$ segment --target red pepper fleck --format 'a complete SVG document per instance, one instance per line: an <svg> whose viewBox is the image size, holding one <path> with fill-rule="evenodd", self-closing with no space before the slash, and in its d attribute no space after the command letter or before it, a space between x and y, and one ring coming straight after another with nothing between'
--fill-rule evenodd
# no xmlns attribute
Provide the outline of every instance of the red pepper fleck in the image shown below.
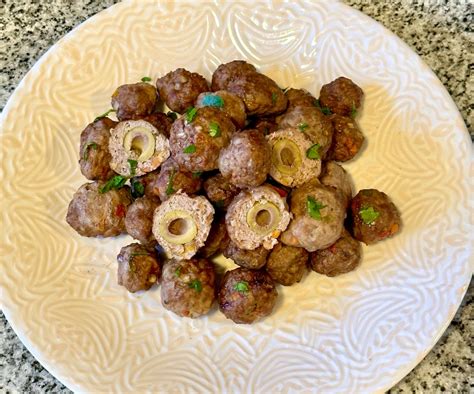
<svg viewBox="0 0 474 394"><path fill-rule="evenodd" d="M122 204L118 204L116 208L115 213L116 216L122 218L120 217L124 217L126 213L125 206Z"/></svg>
<svg viewBox="0 0 474 394"><path fill-rule="evenodd" d="M269 185L276 191L277 191L280 196L284 198L287 197L288 194L289 193L284 190L276 186L272 185Z"/></svg>
<svg viewBox="0 0 474 394"><path fill-rule="evenodd" d="M328 248L331 253L334 254L336 253L337 249L337 248L336 244L334 244L332 245Z"/></svg>

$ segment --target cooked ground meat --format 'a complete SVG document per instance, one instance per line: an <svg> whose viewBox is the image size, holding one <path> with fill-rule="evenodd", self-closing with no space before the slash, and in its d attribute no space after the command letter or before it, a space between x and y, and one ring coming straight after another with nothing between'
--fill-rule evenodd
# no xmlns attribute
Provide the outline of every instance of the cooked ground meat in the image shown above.
<svg viewBox="0 0 474 394"><path fill-rule="evenodd" d="M221 174L233 184L240 188L247 188L261 185L266 180L270 167L271 152L270 147L262 133L257 130L248 130L234 134L229 145L220 152L218 163Z"/></svg>
<svg viewBox="0 0 474 394"><path fill-rule="evenodd" d="M278 294L274 284L270 276L263 270L251 270L243 268L238 268L234 270L227 271L222 280L218 296L219 308L224 315L236 323L250 324L257 320L270 315L276 302Z"/></svg>
<svg viewBox="0 0 474 394"><path fill-rule="evenodd" d="M143 244L149 244L154 243L155 239L152 233L153 215L155 209L157 208L159 204L155 198L142 197L134 200L132 204L128 208L125 218L125 226L128 234L139 241Z"/></svg>
<svg viewBox="0 0 474 394"><path fill-rule="evenodd" d="M121 248L119 255L117 256L118 268L118 284L125 287L128 291L133 293L142 290L147 290L156 283L158 283L161 275L161 265L155 252L152 248L148 248L137 243L134 243Z"/></svg>
<svg viewBox="0 0 474 394"><path fill-rule="evenodd" d="M161 297L163 306L169 310L180 316L194 318L201 316L209 312L215 299L215 272L214 265L206 259L194 259L190 260L184 260L170 261L164 265L161 287Z"/></svg>
<svg viewBox="0 0 474 394"><path fill-rule="evenodd" d="M109 164L111 160L111 156L108 147L110 135L110 130L118 123L106 117L89 124L83 131L80 136L79 163L82 174L89 180L100 180L105 181L115 174Z"/></svg>
<svg viewBox="0 0 474 394"><path fill-rule="evenodd" d="M160 112L156 112L150 115L149 115L142 118L140 119L147 121L147 122L152 124L159 132L168 138L169 139L171 126L173 122L172 118L171 118L165 114Z"/></svg>
<svg viewBox="0 0 474 394"><path fill-rule="evenodd" d="M248 73L256 73L256 68L252 65L244 61L236 60L225 64L221 64L214 72L212 77L211 90L214 91L226 90L226 88L230 81Z"/></svg>
<svg viewBox="0 0 474 394"><path fill-rule="evenodd" d="M246 117L245 106L242 100L236 95L224 90L213 92L209 92L201 93L196 101L196 107L199 108L209 106L217 108L224 112L234 123L237 129L242 129L245 125Z"/></svg>
<svg viewBox="0 0 474 394"><path fill-rule="evenodd" d="M355 120L349 117L334 114L330 116L334 129L332 144L328 153L328 157L334 160L343 162L352 159L359 151L364 141L364 137Z"/></svg>
<svg viewBox="0 0 474 394"><path fill-rule="evenodd" d="M157 92L154 86L147 83L139 83L122 85L118 87L112 96L111 104L116 113L117 118L121 121L132 119L138 119L151 114L155 109L157 98Z"/></svg>
<svg viewBox="0 0 474 394"><path fill-rule="evenodd" d="M347 207L352 197L352 183L350 179L349 174L345 171L343 167L333 161L328 161L324 163L320 177L320 181L323 185L330 186L337 190L341 195L344 202L344 206Z"/></svg>
<svg viewBox="0 0 474 394"><path fill-rule="evenodd" d="M192 107L200 93L208 91L209 87L207 82L204 77L197 73L191 73L183 68L179 68L163 76L157 80L156 85L161 98L171 110L180 113L184 113L188 108Z"/></svg>
<svg viewBox="0 0 474 394"><path fill-rule="evenodd" d="M278 128L278 126L274 117L258 117L256 118L252 118L247 128L251 129L255 129L261 132L265 136L276 131Z"/></svg>
<svg viewBox="0 0 474 394"><path fill-rule="evenodd" d="M315 107L317 101L313 95L304 89L295 89L291 88L287 90L286 89L285 94L288 100L288 110L289 110L295 107Z"/></svg>
<svg viewBox="0 0 474 394"><path fill-rule="evenodd" d="M273 280L276 282L289 287L295 283L300 282L307 270L307 265L309 253L304 248L290 246L279 243L272 250L267 261L266 270Z"/></svg>
<svg viewBox="0 0 474 394"><path fill-rule="evenodd" d="M97 236L110 237L119 235L125 232L125 218L128 206L130 205L132 200L129 187L123 187L116 190L112 190L102 193L99 191L104 187L104 183L93 182L82 185L75 193L69 205L66 220L70 226L82 236L93 237Z"/></svg>
<svg viewBox="0 0 474 394"><path fill-rule="evenodd" d="M319 100L321 107L329 108L331 112L344 116L351 116L357 111L358 111L361 105L363 97L363 93L362 89L349 79L344 77L340 77L335 80L327 84L322 86Z"/></svg>
<svg viewBox="0 0 474 394"><path fill-rule="evenodd" d="M401 221L400 215L396 207L386 194L375 189L364 189L359 191L350 203L353 234L355 238L367 244L373 244L386 238L391 237L400 231Z"/></svg>
<svg viewBox="0 0 474 394"><path fill-rule="evenodd" d="M250 269L260 269L265 265L267 257L270 251L262 246L252 250L247 250L239 248L233 241L229 241L223 253L225 257L232 259L234 263L242 267Z"/></svg>
<svg viewBox="0 0 474 394"><path fill-rule="evenodd" d="M209 234L203 247L200 248L198 252L199 256L206 258L212 257L213 256L224 251L229 241L225 221L225 215L220 215L214 218Z"/></svg>
<svg viewBox="0 0 474 394"><path fill-rule="evenodd" d="M316 251L310 254L310 260L311 266L314 271L331 277L352 271L359 265L361 257L361 246L359 242L350 236L350 234L345 230L343 230L342 236L332 245L328 248Z"/></svg>
<svg viewBox="0 0 474 394"><path fill-rule="evenodd" d="M205 180L203 185L207 198L218 208L222 209L226 209L232 201L236 195L240 193L240 189L231 183L219 173Z"/></svg>

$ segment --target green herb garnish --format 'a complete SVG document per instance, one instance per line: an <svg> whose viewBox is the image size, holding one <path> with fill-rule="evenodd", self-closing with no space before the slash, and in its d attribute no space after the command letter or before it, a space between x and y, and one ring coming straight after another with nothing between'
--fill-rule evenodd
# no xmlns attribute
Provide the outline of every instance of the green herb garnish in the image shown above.
<svg viewBox="0 0 474 394"><path fill-rule="evenodd" d="M176 277L180 277L181 273L181 271L182 267L180 266L178 266L175 271L175 273L174 273Z"/></svg>
<svg viewBox="0 0 474 394"><path fill-rule="evenodd" d="M276 93L272 93L272 104L275 105L277 101L278 97L278 94Z"/></svg>
<svg viewBox="0 0 474 394"><path fill-rule="evenodd" d="M362 220L365 224L370 225L374 223L376 219L380 216L380 213L377 211L371 206L370 207L366 207L359 210L359 214Z"/></svg>
<svg viewBox="0 0 474 394"><path fill-rule="evenodd" d="M306 154L307 158L314 160L320 160L321 158L319 150L320 150L321 146L317 143L313 145L306 151Z"/></svg>
<svg viewBox="0 0 474 394"><path fill-rule="evenodd" d="M225 204L225 201L223 200L220 200L216 201L214 205L218 208L223 208Z"/></svg>
<svg viewBox="0 0 474 394"><path fill-rule="evenodd" d="M212 138L219 137L221 134L220 128L218 123L213 121L210 122L210 126L209 133Z"/></svg>
<svg viewBox="0 0 474 394"><path fill-rule="evenodd" d="M319 108L324 115L331 115L332 113L332 111L327 107L321 107L321 105L319 99L317 99L312 103L318 108Z"/></svg>
<svg viewBox="0 0 474 394"><path fill-rule="evenodd" d="M113 189L118 189L124 186L128 178L124 177L120 175L116 175L109 179L104 185L99 188L99 192L102 194L107 192Z"/></svg>
<svg viewBox="0 0 474 394"><path fill-rule="evenodd" d="M191 154L196 152L196 146L194 144L190 144L190 145L186 147L183 149L183 153L190 154Z"/></svg>
<svg viewBox="0 0 474 394"><path fill-rule="evenodd" d="M145 189L144 185L141 182L134 180L132 181L131 182L132 192L132 196L135 198L142 197L144 194Z"/></svg>
<svg viewBox="0 0 474 394"><path fill-rule="evenodd" d="M172 111L169 111L165 114L169 117L173 119L173 121L177 119L178 115L176 113Z"/></svg>
<svg viewBox="0 0 474 394"><path fill-rule="evenodd" d="M321 203L311 196L307 196L307 211L311 218L318 220L322 219L321 213L321 209L325 208L326 206Z"/></svg>
<svg viewBox="0 0 474 394"><path fill-rule="evenodd" d="M138 256L150 256L150 253L148 252L133 252L135 253L131 253L128 261L129 267L131 272L136 272L136 266L134 262L134 258Z"/></svg>
<svg viewBox="0 0 474 394"><path fill-rule="evenodd" d="M165 191L168 196L176 192L173 187L173 183L175 175L176 175L176 171L173 169L168 181L166 191Z"/></svg>
<svg viewBox="0 0 474 394"><path fill-rule="evenodd" d="M195 171L197 172L193 172L192 175L192 176L194 179L199 178L202 176L203 172L204 171Z"/></svg>
<svg viewBox="0 0 474 394"><path fill-rule="evenodd" d="M244 281L238 281L234 286L234 290L238 291L239 292L244 293L249 291L249 286L248 282Z"/></svg>
<svg viewBox="0 0 474 394"><path fill-rule="evenodd" d="M209 95L205 95L202 101L202 105L205 106L217 107L220 108L224 106L224 101L220 96L212 94L207 94Z"/></svg>
<svg viewBox="0 0 474 394"><path fill-rule="evenodd" d="M186 118L186 121L189 123L191 123L194 119L197 113L197 108L193 107L191 107L187 109L185 114Z"/></svg>
<svg viewBox="0 0 474 394"><path fill-rule="evenodd" d="M136 167L137 169L138 162L137 160L129 159L127 160L130 168L130 175L131 177L135 176L136 172Z"/></svg>
<svg viewBox="0 0 474 394"><path fill-rule="evenodd" d="M110 112L115 112L115 110L113 109L109 109L109 110L102 114L98 116L94 119L94 123L95 122L99 120L108 116Z"/></svg>
<svg viewBox="0 0 474 394"><path fill-rule="evenodd" d="M303 132L309 127L307 123L305 122L301 123L300 122L297 126L300 131Z"/></svg>
<svg viewBox="0 0 474 394"><path fill-rule="evenodd" d="M90 147L91 148L95 150L99 149L98 148L97 142L91 141L85 145L83 152L83 160L87 160L89 151Z"/></svg>
<svg viewBox="0 0 474 394"><path fill-rule="evenodd" d="M153 80L149 77L147 76L146 76L145 76L141 78L141 81L144 82L149 82Z"/></svg>
<svg viewBox="0 0 474 394"><path fill-rule="evenodd" d="M200 281L196 279L188 283L188 286L198 292L198 293L202 291L202 286L201 281Z"/></svg>
<svg viewBox="0 0 474 394"><path fill-rule="evenodd" d="M355 106L354 101L352 104L351 113L350 115L352 119L356 119L355 118L357 115L357 110Z"/></svg>

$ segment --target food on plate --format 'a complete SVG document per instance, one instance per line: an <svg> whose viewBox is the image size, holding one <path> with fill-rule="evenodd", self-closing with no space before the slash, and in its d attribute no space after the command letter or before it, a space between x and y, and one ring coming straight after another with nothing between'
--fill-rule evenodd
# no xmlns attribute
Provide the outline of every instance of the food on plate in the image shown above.
<svg viewBox="0 0 474 394"><path fill-rule="evenodd" d="M271 249L277 242L279 236L287 227L290 220L290 216L285 199L271 186L264 185L255 188L242 191L236 196L227 209L226 218L227 230L230 238L238 247L243 249L252 250L262 245L267 249Z"/></svg>
<svg viewBox="0 0 474 394"><path fill-rule="evenodd" d="M67 223L82 236L91 237L101 236L104 237L110 237L119 235L125 232L125 218L128 207L132 201L129 187L122 187L119 189L109 189L110 182L104 183L93 182L82 185L75 193L69 205L66 218Z"/></svg>
<svg viewBox="0 0 474 394"><path fill-rule="evenodd" d="M290 286L300 281L308 270L307 266L309 254L304 248L290 246L279 243L273 248L268 257L266 267L266 271L274 281L285 286Z"/></svg>
<svg viewBox="0 0 474 394"><path fill-rule="evenodd" d="M229 180L229 182L240 188L249 188L258 186L266 181L270 169L271 149L263 134L256 130L246 130L238 133L234 133L228 146L221 150L218 161L219 169L223 177Z"/></svg>
<svg viewBox="0 0 474 394"><path fill-rule="evenodd" d="M330 118L332 122L334 130L332 143L327 156L333 160L341 162L347 161L353 158L359 151L365 139L356 122L353 118L336 114L332 114Z"/></svg>
<svg viewBox="0 0 474 394"><path fill-rule="evenodd" d="M227 209L227 208L235 196L241 192L239 188L232 184L220 173L219 174L212 176L204 181L203 186L205 193L207 197L217 208L222 209Z"/></svg>
<svg viewBox="0 0 474 394"><path fill-rule="evenodd" d="M196 318L207 313L211 308L215 299L215 269L213 264L207 260L202 258L195 258L190 260L172 260L164 265L161 286L161 297L163 306L169 310L180 316L192 318Z"/></svg>
<svg viewBox="0 0 474 394"><path fill-rule="evenodd" d="M240 323L249 324L253 322L269 315L272 311L277 299L278 293L274 284L270 276L263 270L252 270L244 268L237 268L226 272L220 286L218 297L219 307L221 311L227 318L232 320L236 323Z"/></svg>
<svg viewBox="0 0 474 394"><path fill-rule="evenodd" d="M171 126L174 120L169 116L163 113L159 112L155 112L151 114L146 116L139 118L151 124L162 134L167 138L169 138Z"/></svg>
<svg viewBox="0 0 474 394"><path fill-rule="evenodd" d="M226 248L223 251L223 255L228 258L232 259L234 263L242 267L252 269L259 269L263 267L266 263L268 255L270 251L262 246L260 246L252 250L248 250L240 248L233 242L230 240L227 244Z"/></svg>
<svg viewBox="0 0 474 394"><path fill-rule="evenodd" d="M268 135L267 140L271 148L271 161L269 175L283 186L296 187L316 178L320 173L321 169L321 163L320 148L318 144L314 144L302 133L297 129L286 128L288 129L282 129Z"/></svg>
<svg viewBox="0 0 474 394"><path fill-rule="evenodd" d="M310 262L312 269L316 272L332 277L352 271L359 265L361 257L361 246L360 242L356 240L345 230L343 230L341 237L333 244L327 248L315 251L310 254Z"/></svg>
<svg viewBox="0 0 474 394"><path fill-rule="evenodd" d="M119 86L112 95L111 104L116 114L117 118L121 121L135 119L139 119L145 116L152 114L155 109L157 98L157 92L155 87L145 82L139 82L141 83L127 84Z"/></svg>
<svg viewBox="0 0 474 394"><path fill-rule="evenodd" d="M276 131L277 131L278 127L275 117L269 116L271 117L261 117L253 118L250 122L248 127L254 129L258 130L260 132L265 136Z"/></svg>
<svg viewBox="0 0 474 394"><path fill-rule="evenodd" d="M350 204L352 224L352 230L354 237L368 245L376 243L386 238L391 237L400 231L401 223L400 215L396 207L386 194L375 189L364 189L359 191Z"/></svg>
<svg viewBox="0 0 474 394"><path fill-rule="evenodd" d="M139 176L156 169L164 161L168 158L170 154L169 143L165 136L158 131L152 124L142 120L129 120L118 123L111 131L111 136L109 142L109 150L112 157L110 164L111 168L120 175L127 177Z"/></svg>
<svg viewBox="0 0 474 394"><path fill-rule="evenodd" d="M241 129L245 127L245 122L247 117L243 101L237 96L224 90L213 92L205 92L200 94L197 99L195 107L198 108L209 106L217 108L225 113L234 123L237 129Z"/></svg>
<svg viewBox="0 0 474 394"><path fill-rule="evenodd" d="M134 243L123 247L117 257L118 267L118 272L117 276L119 285L123 286L131 293L142 290L148 290L150 287L159 282L161 274L161 266L154 250L146 247L137 243Z"/></svg>
<svg viewBox="0 0 474 394"><path fill-rule="evenodd" d="M313 107L317 106L317 101L315 97L310 93L304 89L296 89L290 88L285 91L285 94L288 100L288 111L295 107Z"/></svg>
<svg viewBox="0 0 474 394"><path fill-rule="evenodd" d="M348 174L342 166L333 161L326 161L323 166L320 176L319 181L324 185L332 187L339 193L344 202L344 206L347 207L352 197L352 188L351 181Z"/></svg>
<svg viewBox="0 0 474 394"><path fill-rule="evenodd" d="M212 76L211 90L216 92L217 91L226 90L227 85L234 79L239 78L248 73L257 73L256 67L242 60L235 60L228 63L222 64L217 67Z"/></svg>
<svg viewBox="0 0 474 394"><path fill-rule="evenodd" d="M340 77L329 83L324 85L323 85L320 91L319 104L323 110L328 110L329 113L335 113L344 116L350 116L354 118L362 103L363 95L362 89L351 80L345 77Z"/></svg>
<svg viewBox="0 0 474 394"><path fill-rule="evenodd" d="M165 251L169 258L182 259L189 259L195 255L198 249L204 245L210 230L214 214L214 209L207 199L203 196L191 197L181 192L177 192L165 201L155 210L153 218L153 233L158 243Z"/></svg>
<svg viewBox="0 0 474 394"><path fill-rule="evenodd" d="M214 218L209 234L204 245L199 249L198 254L200 257L209 258L215 255L223 252L227 246L229 240L226 227L225 219L225 215L221 214L217 214Z"/></svg>
<svg viewBox="0 0 474 394"><path fill-rule="evenodd" d="M159 202L154 198L144 196L136 199L128 206L127 212L125 218L125 224L126 232L135 239L139 241L143 244L151 244L155 242L155 239L152 232L153 216L155 209L159 206Z"/></svg>

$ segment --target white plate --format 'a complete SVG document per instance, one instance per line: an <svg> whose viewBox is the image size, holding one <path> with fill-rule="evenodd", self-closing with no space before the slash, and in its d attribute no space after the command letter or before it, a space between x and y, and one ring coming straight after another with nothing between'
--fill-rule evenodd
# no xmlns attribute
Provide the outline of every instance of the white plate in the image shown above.
<svg viewBox="0 0 474 394"><path fill-rule="evenodd" d="M161 3L139 1L119 4L90 19L51 48L21 82L2 115L1 199L2 229L0 280L2 307L13 328L35 357L70 389L87 392L156 390L235 392L315 391L320 392L374 392L388 389L412 369L431 348L448 325L460 303L471 276L472 230L469 206L473 186L468 183L471 148L466 128L453 102L437 78L407 46L376 22L343 4L331 2L311 3ZM347 165L358 189L371 186L386 191L400 208L404 225L400 236L364 249L363 264L357 271L332 279L312 273L300 284L283 289L275 312L262 322L249 326L235 325L217 312L196 320L179 318L161 308L158 289L133 296L116 284L115 256L128 239L89 239L78 236L64 221L67 205L75 189L84 182L77 165L79 133L90 120L108 108L111 92L120 84L137 81L143 76L157 77L181 65L209 76L218 64L237 58L247 59L283 86L305 87L317 95L322 84L344 74L361 86L366 94L360 125L369 143L361 156Z"/></svg>

